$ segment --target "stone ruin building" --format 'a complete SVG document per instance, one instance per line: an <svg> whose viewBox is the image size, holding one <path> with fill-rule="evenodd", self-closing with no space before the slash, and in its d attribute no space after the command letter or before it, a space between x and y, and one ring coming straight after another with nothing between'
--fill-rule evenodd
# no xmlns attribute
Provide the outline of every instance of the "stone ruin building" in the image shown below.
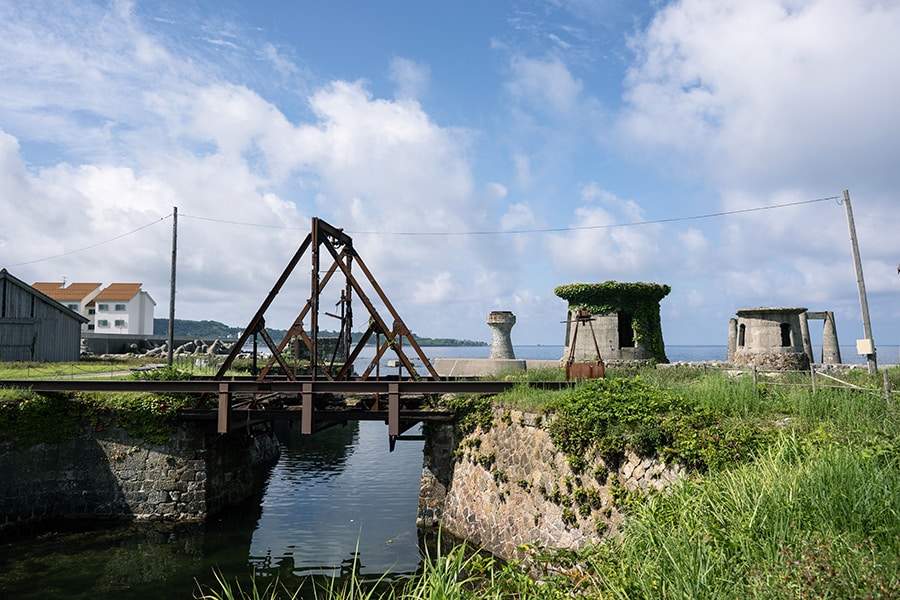
<svg viewBox="0 0 900 600"><path fill-rule="evenodd" d="M566 321L566 340L563 361L568 360L574 343L573 361L586 362L600 359L606 363L651 362L668 363L662 334L659 303L671 290L669 285L642 282L624 283L613 281L594 284L575 284L560 286L554 290L555 295L569 302Z"/></svg>
<svg viewBox="0 0 900 600"><path fill-rule="evenodd" d="M808 321L812 319L824 321L821 364L841 364L841 359L833 312L810 312L805 308L761 307L736 310L737 318L730 318L728 340L728 362L738 367L751 367L781 370L806 370L816 362L811 345Z"/></svg>

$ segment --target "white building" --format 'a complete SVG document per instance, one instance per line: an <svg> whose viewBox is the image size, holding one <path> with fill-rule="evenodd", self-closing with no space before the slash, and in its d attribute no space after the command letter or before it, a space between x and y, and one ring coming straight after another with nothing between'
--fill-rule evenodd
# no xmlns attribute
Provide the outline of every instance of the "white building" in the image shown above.
<svg viewBox="0 0 900 600"><path fill-rule="evenodd" d="M87 317L91 321L85 326L84 331L100 334L152 335L155 303L148 293L142 290L140 283L113 283L104 288L98 283L72 283L67 286L62 282L37 282L33 287L77 313Z"/></svg>

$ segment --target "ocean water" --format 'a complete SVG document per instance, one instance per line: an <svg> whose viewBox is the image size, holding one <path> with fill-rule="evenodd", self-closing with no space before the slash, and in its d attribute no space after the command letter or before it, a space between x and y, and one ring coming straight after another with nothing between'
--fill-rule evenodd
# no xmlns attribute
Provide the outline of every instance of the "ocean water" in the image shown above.
<svg viewBox="0 0 900 600"><path fill-rule="evenodd" d="M667 345L665 351L670 362L726 361L727 356L727 347L723 345ZM429 358L488 358L490 351L490 346L452 347L442 346L438 347L422 347L424 354ZM513 349L517 359L544 360L557 360L564 356L564 345L516 345ZM897 364L900 346L892 345L877 347L877 357L879 365ZM846 364L866 364L866 357L857 354L855 345L841 346L841 361ZM360 355L358 366L371 359L375 351L374 347L368 347ZM820 360L822 350L820 346L813 346L814 355ZM388 361L396 358L392 353L381 360L383 369ZM408 357L415 357L410 348L405 348Z"/></svg>

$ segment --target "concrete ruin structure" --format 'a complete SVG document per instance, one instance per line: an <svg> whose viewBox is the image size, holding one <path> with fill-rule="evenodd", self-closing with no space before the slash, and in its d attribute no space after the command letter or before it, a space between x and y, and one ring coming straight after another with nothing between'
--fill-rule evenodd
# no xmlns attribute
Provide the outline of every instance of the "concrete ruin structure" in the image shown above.
<svg viewBox="0 0 900 600"><path fill-rule="evenodd" d="M489 357L491 359L515 359L514 351L511 340L511 330L516 322L516 317L511 311L492 311L487 317L486 321L492 332L492 342Z"/></svg>
<svg viewBox="0 0 900 600"><path fill-rule="evenodd" d="M824 320L821 364L840 364L841 360L833 312L810 312L805 308L769 307L738 309L736 318L730 319L728 338L728 362L739 367L751 367L781 370L806 370L816 362L811 344L808 320Z"/></svg>
<svg viewBox="0 0 900 600"><path fill-rule="evenodd" d="M562 360L568 360L570 356L574 362L588 362L601 360L607 363L621 363L633 361L667 363L662 335L659 303L672 289L667 285L640 282L628 283L608 281L600 284L576 284L556 287L554 293L569 302L566 320L566 342ZM576 318L584 309L590 312L590 319Z"/></svg>

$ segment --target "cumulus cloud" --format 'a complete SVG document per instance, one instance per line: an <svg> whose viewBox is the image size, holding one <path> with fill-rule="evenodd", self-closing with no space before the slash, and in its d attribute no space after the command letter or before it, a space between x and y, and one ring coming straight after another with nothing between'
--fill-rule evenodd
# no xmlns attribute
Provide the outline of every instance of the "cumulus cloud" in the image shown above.
<svg viewBox="0 0 900 600"><path fill-rule="evenodd" d="M892 262L884 231L900 227L900 218L893 209L900 174L888 164L900 149L900 122L893 116L900 97L900 81L886 74L900 71L900 41L895 34L900 21L900 5L862 0L763 0L751 3L681 0L665 5L632 41L637 56L627 75L618 132L624 145L647 151L662 168L710 187L718 194L723 212L802 202L838 195L847 187L856 199L856 224L866 262L875 266ZM732 304L779 304L829 299L837 305L852 306L857 300L844 208L835 200L726 217L717 223L718 231L708 236L714 247L716 286ZM874 289L884 289L882 272Z"/></svg>
<svg viewBox="0 0 900 600"><path fill-rule="evenodd" d="M641 209L632 200L623 200L591 183L582 190L583 205L575 209L572 220L569 225L572 231L562 234L547 235L546 243L557 271L566 274L574 280L593 281L603 281L611 279L641 280L660 252L656 240L662 230L659 225L649 225L638 227L627 227L623 226L641 219Z"/></svg>
<svg viewBox="0 0 900 600"><path fill-rule="evenodd" d="M900 100L900 82L886 74L900 70L900 41L895 34L900 23L900 6L894 4L833 0L792 1L766 0L751 3L681 0L660 11L644 35L634 41L639 58L627 77L626 99L629 107L621 122L629 138L681 154L685 167L695 160L699 169L724 186L757 178L760 186L835 184L835 172L883 173L883 166L860 163L862 144L893 148L900 133L900 123L888 116Z"/></svg>
<svg viewBox="0 0 900 600"><path fill-rule="evenodd" d="M409 59L399 57L395 57L390 62L389 70L391 79L397 87L396 97L399 99L418 99L427 88L429 76L429 70L427 66Z"/></svg>

